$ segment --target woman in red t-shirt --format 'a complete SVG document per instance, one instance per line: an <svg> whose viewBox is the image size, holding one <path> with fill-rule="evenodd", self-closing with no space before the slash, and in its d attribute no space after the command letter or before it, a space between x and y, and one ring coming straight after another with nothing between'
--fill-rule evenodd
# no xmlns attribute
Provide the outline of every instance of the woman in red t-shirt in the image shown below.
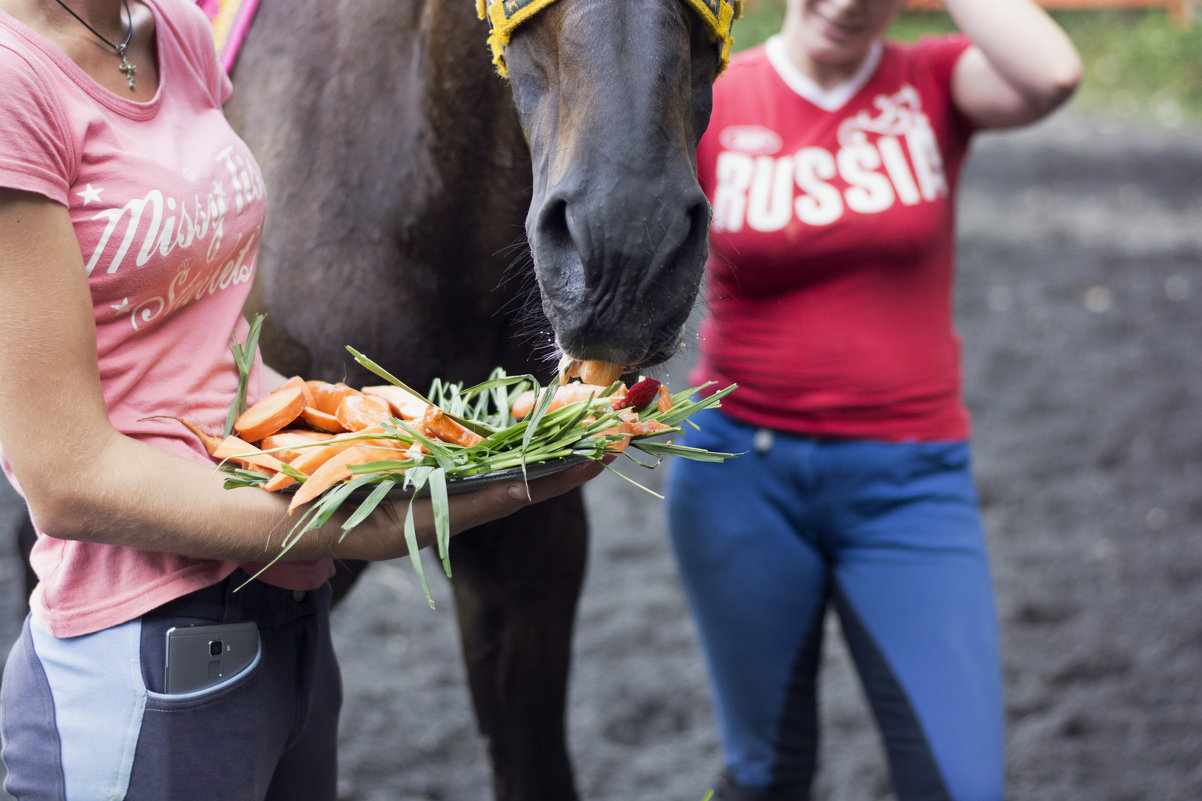
<svg viewBox="0 0 1202 801"><path fill-rule="evenodd" d="M698 416L686 444L743 454L724 464L676 463L668 485L670 534L711 676L726 765L715 801L798 801L809 797L818 742L816 685L826 611L833 606L881 728L898 799L1001 800L1003 793L1003 708L997 628L982 528L969 464L969 420L961 395L959 342L952 323L955 194L962 164L974 131L1033 123L1066 101L1080 78L1079 56L1060 28L1031 0L945 0L962 33L903 45L882 39L904 0L790 0L782 31L764 45L737 55L715 86L713 117L698 151L698 173L713 207L706 299L693 384L739 385L719 409Z"/></svg>

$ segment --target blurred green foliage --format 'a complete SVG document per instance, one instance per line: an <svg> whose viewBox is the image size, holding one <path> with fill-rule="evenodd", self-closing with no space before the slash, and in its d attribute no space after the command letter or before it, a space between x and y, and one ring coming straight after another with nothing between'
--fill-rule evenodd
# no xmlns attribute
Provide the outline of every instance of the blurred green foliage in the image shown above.
<svg viewBox="0 0 1202 801"><path fill-rule="evenodd" d="M1076 108L1152 120L1163 126L1202 125L1202 18L1186 26L1174 24L1162 10L1100 10L1096 11L1056 11L1052 13L1078 47L1085 66L1084 80L1072 102ZM778 30L785 12L785 0L747 0L743 18L735 24L735 50L758 44ZM956 30L949 16L942 12L905 12L889 33L894 37L909 42L921 35Z"/></svg>

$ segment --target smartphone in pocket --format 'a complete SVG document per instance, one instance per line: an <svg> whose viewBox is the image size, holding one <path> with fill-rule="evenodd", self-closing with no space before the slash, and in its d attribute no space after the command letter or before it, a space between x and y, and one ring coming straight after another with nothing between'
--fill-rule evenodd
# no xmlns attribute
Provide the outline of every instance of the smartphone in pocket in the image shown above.
<svg viewBox="0 0 1202 801"><path fill-rule="evenodd" d="M173 627L166 632L165 687L166 693L185 693L206 689L229 679L245 670L254 662L259 650L259 633L255 621L237 623Z"/></svg>

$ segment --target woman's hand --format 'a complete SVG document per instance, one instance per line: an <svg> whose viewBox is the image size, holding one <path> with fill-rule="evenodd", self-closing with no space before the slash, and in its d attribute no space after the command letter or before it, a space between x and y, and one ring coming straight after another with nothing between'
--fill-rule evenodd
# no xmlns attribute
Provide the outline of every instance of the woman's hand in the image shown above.
<svg viewBox="0 0 1202 801"><path fill-rule="evenodd" d="M610 456L602 462L587 462L554 474L525 483L516 480L496 484L473 492L455 494L448 496L451 535L505 517L533 504L554 498L582 485L598 475L614 457ZM369 526L385 525L388 531L374 534L356 534L348 537L339 544L334 553L341 558L375 560L393 558L407 554L403 536L403 523L409 507L408 499L384 503L364 525ZM424 548L434 544L436 537L432 503L427 498L414 503L414 520L419 548Z"/></svg>
<svg viewBox="0 0 1202 801"><path fill-rule="evenodd" d="M602 472L603 467L601 462L587 462L530 482L508 481L467 493L453 494L448 497L451 535L508 516L528 506L556 497L582 485ZM435 542L433 507L427 498L414 503L414 520L417 531L419 546L424 548ZM397 534L401 534L409 500L394 501L384 507ZM343 543L349 551L371 546L368 537L357 538L353 533ZM389 558L383 555L345 553L340 546L336 554L343 558Z"/></svg>

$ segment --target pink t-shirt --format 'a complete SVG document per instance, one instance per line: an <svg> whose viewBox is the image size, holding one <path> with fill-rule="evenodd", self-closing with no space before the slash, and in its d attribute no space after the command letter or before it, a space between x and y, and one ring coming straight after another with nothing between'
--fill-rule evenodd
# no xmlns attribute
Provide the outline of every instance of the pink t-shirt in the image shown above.
<svg viewBox="0 0 1202 801"><path fill-rule="evenodd" d="M210 25L192 0L143 0L156 16L160 86L152 101L140 104L103 89L49 42L0 12L0 83L5 89L0 109L0 185L41 194L68 207L78 237L93 300L102 387L112 423L122 433L188 459L212 464L200 442L177 422L150 415L178 415L214 432L221 429L237 386L237 372L230 349L235 334L242 341L248 328L241 311L253 277L265 207L262 174L248 149L226 122L221 108L232 88L216 57ZM31 609L56 637L81 635L127 621L169 600L223 579L240 564L59 539L40 531L31 559L39 581ZM290 589L314 589L333 573L331 561L279 563L263 579ZM251 402L263 392L258 364L249 387ZM20 491L5 459L4 470Z"/></svg>
<svg viewBox="0 0 1202 801"><path fill-rule="evenodd" d="M951 102L952 67L969 43L961 36L927 38L913 45L886 43L874 51L857 77L835 90L823 91L790 63L779 37L737 56L715 84L714 112L698 152L699 179L713 206L707 285L708 316L700 332L700 361L690 380L740 386L723 400L723 411L752 424L808 435L920 441L960 439L969 433L969 419L960 392L960 344L952 323L955 193L973 129Z"/></svg>

